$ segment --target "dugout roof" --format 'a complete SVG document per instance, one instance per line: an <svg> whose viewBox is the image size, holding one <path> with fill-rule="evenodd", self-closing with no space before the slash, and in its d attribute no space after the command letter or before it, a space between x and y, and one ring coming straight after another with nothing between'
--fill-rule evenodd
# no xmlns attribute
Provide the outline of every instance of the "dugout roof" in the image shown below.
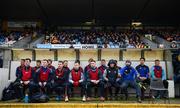
<svg viewBox="0 0 180 108"><path fill-rule="evenodd" d="M67 24L80 23L88 21L91 21L91 19L96 19L96 23L101 24L126 24L130 22L134 19L139 20L147 24L180 24L180 0L0 0L0 14L1 12L0 18L17 19L22 19L20 20L29 19L41 19L46 22L48 23L55 24Z"/></svg>

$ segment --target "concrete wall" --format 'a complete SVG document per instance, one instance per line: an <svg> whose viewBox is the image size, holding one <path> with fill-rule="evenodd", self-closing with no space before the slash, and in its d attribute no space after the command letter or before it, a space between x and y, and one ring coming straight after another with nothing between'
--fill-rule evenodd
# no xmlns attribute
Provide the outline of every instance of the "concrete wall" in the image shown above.
<svg viewBox="0 0 180 108"><path fill-rule="evenodd" d="M149 44L151 48L157 48L158 45L155 43L144 37L141 37L143 41L143 42L148 43L148 46Z"/></svg>
<svg viewBox="0 0 180 108"><path fill-rule="evenodd" d="M44 36L41 36L41 37L30 43L30 48L35 48L36 46L36 44L42 43L44 39Z"/></svg>
<svg viewBox="0 0 180 108"><path fill-rule="evenodd" d="M12 60L11 55L11 50L3 50L3 68L9 68L9 61Z"/></svg>
<svg viewBox="0 0 180 108"><path fill-rule="evenodd" d="M31 36L27 36L29 37L26 37L18 41L11 46L14 48L28 48L29 46L29 44L31 40Z"/></svg>
<svg viewBox="0 0 180 108"><path fill-rule="evenodd" d="M161 38L157 36L154 36L154 40L155 39L157 43L162 44L164 44L164 48L170 48L171 44L171 42L166 41L166 40Z"/></svg>
<svg viewBox="0 0 180 108"><path fill-rule="evenodd" d="M141 56L141 50L129 50L121 52L124 54L119 54L119 49L102 49L101 52L101 59L105 59L107 60L114 59L119 60L119 57L122 57L123 60L128 60L126 59L133 60L139 60L139 59ZM58 49L57 52L57 60L75 60L76 58L76 53L74 49ZM54 51L50 51L49 49L35 49L35 54L36 60L41 60L45 58L54 60L55 54L54 56ZM32 51L28 50L18 49L13 49L13 60L15 60L16 61L21 59L22 58L32 58ZM94 58L92 59L98 60L98 50L79 50L79 54L80 60L88 60L90 58ZM152 50L150 51L144 51L144 56L146 59L147 60L154 60L156 59L163 60L163 50Z"/></svg>
<svg viewBox="0 0 180 108"><path fill-rule="evenodd" d="M2 97L2 92L5 87L9 85L8 77L9 75L9 69L5 68L0 68L0 101Z"/></svg>

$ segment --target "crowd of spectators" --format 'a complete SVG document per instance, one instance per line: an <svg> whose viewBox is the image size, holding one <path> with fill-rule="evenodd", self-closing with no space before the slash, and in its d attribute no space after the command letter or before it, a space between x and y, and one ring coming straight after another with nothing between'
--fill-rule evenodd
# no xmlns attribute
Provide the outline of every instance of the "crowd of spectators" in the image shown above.
<svg viewBox="0 0 180 108"><path fill-rule="evenodd" d="M42 32L45 36L45 38L43 42L43 44L90 44L97 44L99 48L150 48L150 44L149 46L148 43L145 42L140 38L145 36L145 34L150 34L153 36L158 36L172 43L171 47L174 48L175 48L179 45L178 44L176 44L180 42L180 32L177 30L152 30L148 29L150 30L133 30L113 31L108 31L99 30L101 31L95 30L84 31L82 30L69 30L52 32L45 31L47 32ZM32 36L32 39L36 37L39 32L40 31L36 32L29 30L31 31L14 31L4 32L0 32L0 45L10 45L23 38L28 36Z"/></svg>
<svg viewBox="0 0 180 108"><path fill-rule="evenodd" d="M151 30L146 30L145 33L148 34L152 34L152 36L158 36L166 40L167 41L172 43L170 47L173 48L177 48L179 46L180 40L180 31L178 30L170 29L166 30L168 29L162 30L164 29L158 30L160 29L154 30L155 29Z"/></svg>
<svg viewBox="0 0 180 108"><path fill-rule="evenodd" d="M45 39L43 43L46 44L97 44L99 47L104 48L148 48L149 46L141 40L141 33L136 31L132 31L128 30L129 31L122 31L124 32L116 31L95 31L78 31L74 32L70 31L65 31L49 33L47 32L45 35Z"/></svg>
<svg viewBox="0 0 180 108"><path fill-rule="evenodd" d="M36 32L22 31L14 31L4 32L0 31L0 46L9 46L15 43L15 42L20 40L24 38L25 37L32 36L32 38L36 38L37 33Z"/></svg>
<svg viewBox="0 0 180 108"><path fill-rule="evenodd" d="M148 34L152 34L154 36L158 36L170 42L176 41L180 41L180 31L178 30L172 30L174 29L170 30L172 29L166 30L158 30L160 29L154 30L155 29L151 30L146 30L145 33Z"/></svg>

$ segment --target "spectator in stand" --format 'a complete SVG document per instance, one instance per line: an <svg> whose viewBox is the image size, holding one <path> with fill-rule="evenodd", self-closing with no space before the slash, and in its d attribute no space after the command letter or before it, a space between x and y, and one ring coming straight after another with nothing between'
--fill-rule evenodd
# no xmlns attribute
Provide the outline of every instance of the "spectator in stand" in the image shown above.
<svg viewBox="0 0 180 108"><path fill-rule="evenodd" d="M17 41L21 40L23 38L28 36L32 36L32 39L34 35L35 36L38 34L36 33L33 34L33 31L12 31L4 32L0 31L0 45L10 45L16 42Z"/></svg>

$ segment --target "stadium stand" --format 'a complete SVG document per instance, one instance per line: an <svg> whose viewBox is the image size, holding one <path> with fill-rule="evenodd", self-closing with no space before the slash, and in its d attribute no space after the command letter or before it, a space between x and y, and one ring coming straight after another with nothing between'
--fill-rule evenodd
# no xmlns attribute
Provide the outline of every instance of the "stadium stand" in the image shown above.
<svg viewBox="0 0 180 108"><path fill-rule="evenodd" d="M109 48L143 48L147 48L149 47L147 43L144 43L141 39L142 34L139 33L139 32L128 30L130 31L122 32L113 32L95 31L82 31L72 32L68 31L62 32L46 33L45 36L45 40L42 42L45 44L98 44L99 46L104 45L103 48L106 48L106 45L109 45Z"/></svg>
<svg viewBox="0 0 180 108"><path fill-rule="evenodd" d="M9 32L0 32L0 46L10 46L16 42L24 38L25 37L27 37L31 35L31 33L25 32L16 31L13 31Z"/></svg>

